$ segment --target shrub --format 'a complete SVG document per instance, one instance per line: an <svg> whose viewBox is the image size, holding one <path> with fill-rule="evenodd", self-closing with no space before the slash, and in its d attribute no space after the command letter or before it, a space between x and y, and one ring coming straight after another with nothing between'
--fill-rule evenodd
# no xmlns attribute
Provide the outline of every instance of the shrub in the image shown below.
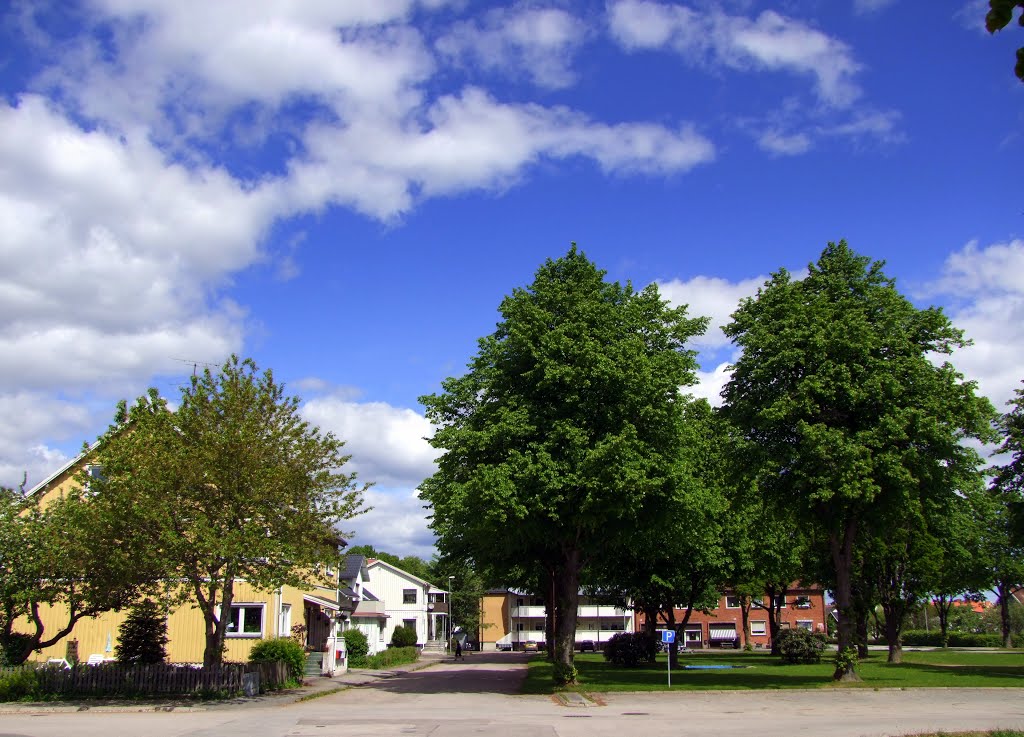
<svg viewBox="0 0 1024 737"><path fill-rule="evenodd" d="M12 632L0 642L0 666L15 666L23 664L30 654L34 640L33 636L28 634L17 632Z"/></svg>
<svg viewBox="0 0 1024 737"><path fill-rule="evenodd" d="M553 667L553 677L555 684L561 686L575 684L577 679L578 672L574 665L566 665L556 662Z"/></svg>
<svg viewBox="0 0 1024 737"><path fill-rule="evenodd" d="M370 657L364 658L366 667L376 669L382 669L398 665L415 662L420 656L420 649L414 646L409 646L405 647L393 647Z"/></svg>
<svg viewBox="0 0 1024 737"><path fill-rule="evenodd" d="M275 662L282 662L287 665L292 678L300 682L303 678L305 665L305 652L302 646L289 637L283 637L259 642L252 648L248 661L252 663Z"/></svg>
<svg viewBox="0 0 1024 737"><path fill-rule="evenodd" d="M166 657L166 645L169 641L166 620L158 605L147 598L134 606L119 629L118 644L115 650L117 660L124 664L148 665L165 662Z"/></svg>
<svg viewBox="0 0 1024 737"><path fill-rule="evenodd" d="M950 647L1002 647L1002 639L1000 635L996 634L975 633L955 631L949 631L946 645ZM907 630L902 633L901 641L906 646L930 646L943 647L941 632L936 630L929 631L921 630ZM1014 645L1019 645L1015 640Z"/></svg>
<svg viewBox="0 0 1024 737"><path fill-rule="evenodd" d="M603 652L605 659L615 665L630 667L635 667L641 662L651 663L655 661L657 646L655 638L644 632L622 632L613 636L603 647Z"/></svg>
<svg viewBox="0 0 1024 737"><path fill-rule="evenodd" d="M367 636L361 631L357 629L346 629L342 635L345 642L348 656L348 662L351 667L364 667L366 663L366 658L369 648Z"/></svg>
<svg viewBox="0 0 1024 737"><path fill-rule="evenodd" d="M822 653L827 645L827 639L823 633L816 633L800 628L781 630L778 636L777 643L783 663L790 664L814 664L820 662Z"/></svg>
<svg viewBox="0 0 1024 737"><path fill-rule="evenodd" d="M391 641L391 647L408 647L417 645L417 634L414 628L403 626L399 626L394 629Z"/></svg>
<svg viewBox="0 0 1024 737"><path fill-rule="evenodd" d="M38 681L35 669L31 667L25 667L18 669L0 673L0 702L15 701L38 696Z"/></svg>

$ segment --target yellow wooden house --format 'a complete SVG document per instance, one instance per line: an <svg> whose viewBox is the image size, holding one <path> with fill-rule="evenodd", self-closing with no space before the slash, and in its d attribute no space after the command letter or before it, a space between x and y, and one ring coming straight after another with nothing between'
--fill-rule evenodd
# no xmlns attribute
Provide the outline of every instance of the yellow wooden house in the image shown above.
<svg viewBox="0 0 1024 737"><path fill-rule="evenodd" d="M320 672L328 674L346 670L347 664L341 635L355 606L349 591L339 576L342 541L337 559L319 568L316 583L304 588L285 586L271 590L258 589L244 581L236 580L225 645L224 661L246 661L253 646L264 639L300 635L313 660L321 660ZM34 660L65 659L86 662L115 658L119 629L128 611L110 611L96 617L81 619L66 638L34 654ZM204 618L197 606L186 603L167 611L168 661L184 663L202 663L205 646ZM100 472L99 467L88 464L91 448L64 466L31 490L28 494L40 496L41 506L79 486L78 474L84 467L86 478ZM47 632L57 631L67 620L66 608L59 606L43 607L41 614Z"/></svg>

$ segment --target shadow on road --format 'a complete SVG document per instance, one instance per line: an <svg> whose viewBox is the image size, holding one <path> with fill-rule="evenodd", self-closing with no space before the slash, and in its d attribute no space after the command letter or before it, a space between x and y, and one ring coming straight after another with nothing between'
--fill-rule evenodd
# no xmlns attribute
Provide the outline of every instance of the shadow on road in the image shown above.
<svg viewBox="0 0 1024 737"><path fill-rule="evenodd" d="M430 694L451 693L474 693L519 694L527 673L527 664L530 654L499 652L468 652L463 660L455 661L451 658L446 658L427 668L398 675L363 687L390 692Z"/></svg>

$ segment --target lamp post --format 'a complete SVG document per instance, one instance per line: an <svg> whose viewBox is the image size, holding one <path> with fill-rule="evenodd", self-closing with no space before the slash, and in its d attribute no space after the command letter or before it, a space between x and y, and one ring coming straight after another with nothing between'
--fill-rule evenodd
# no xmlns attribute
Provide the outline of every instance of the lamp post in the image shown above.
<svg viewBox="0 0 1024 737"><path fill-rule="evenodd" d="M450 650L453 633L453 621L452 617L453 613L453 584L455 576L453 575L448 576L449 584L449 599L448 624L449 634L447 644L448 649Z"/></svg>

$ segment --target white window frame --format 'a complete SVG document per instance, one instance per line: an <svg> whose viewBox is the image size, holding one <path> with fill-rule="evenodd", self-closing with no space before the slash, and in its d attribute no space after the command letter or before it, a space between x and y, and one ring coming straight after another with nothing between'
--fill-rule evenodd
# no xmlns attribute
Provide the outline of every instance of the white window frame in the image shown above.
<svg viewBox="0 0 1024 737"><path fill-rule="evenodd" d="M726 605L725 605L727 609L741 609L741 597L738 595L727 595L725 598ZM730 599L735 600L736 604L730 604Z"/></svg>
<svg viewBox="0 0 1024 737"><path fill-rule="evenodd" d="M778 595L772 598L772 608L775 608L776 604L781 600L781 605L780 603L779 608L784 609L788 607L788 604L785 595Z"/></svg>
<svg viewBox="0 0 1024 737"><path fill-rule="evenodd" d="M795 625L797 629L804 629L813 632L814 630L814 620L797 620Z"/></svg>
<svg viewBox="0 0 1024 737"><path fill-rule="evenodd" d="M282 603L280 613L279 611L278 631L279 637L291 637L291 623L292 619L291 614L292 605L289 603Z"/></svg>
<svg viewBox="0 0 1024 737"><path fill-rule="evenodd" d="M403 605L414 605L418 603L418 598L417 589L413 588L408 589L402 589L403 595ZM412 595L412 601L408 600L410 592Z"/></svg>
<svg viewBox="0 0 1024 737"><path fill-rule="evenodd" d="M225 638L240 639L260 639L264 637L266 623L265 610L265 603L245 602L231 604L228 624L225 633ZM259 610L260 628L259 632L250 632L231 630L232 626L238 627L240 625L244 627L244 617L243 612L249 610Z"/></svg>
<svg viewBox="0 0 1024 737"><path fill-rule="evenodd" d="M751 636L767 636L767 621L763 620L750 620L750 632Z"/></svg>

